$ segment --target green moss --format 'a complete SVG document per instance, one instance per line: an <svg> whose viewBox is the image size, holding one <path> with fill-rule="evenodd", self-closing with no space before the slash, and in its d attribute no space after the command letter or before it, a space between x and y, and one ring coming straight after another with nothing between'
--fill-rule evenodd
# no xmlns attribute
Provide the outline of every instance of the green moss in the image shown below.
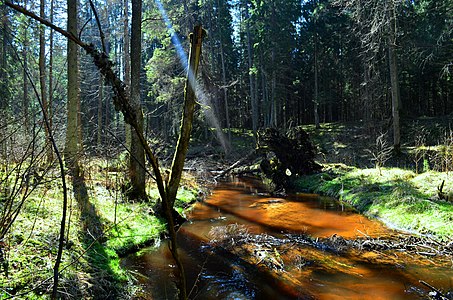
<svg viewBox="0 0 453 300"><path fill-rule="evenodd" d="M63 252L60 287L78 299L90 298L100 290L108 290L117 295L123 295L127 299L128 274L120 267L120 256L138 247L152 243L159 239L165 229L165 223L153 215L153 202L129 202L121 195L122 175L117 168L123 158L120 158L116 165L102 161L90 161L83 164L85 173L88 194L87 213L82 216L77 202L73 196L70 181L68 189L69 201L66 232L67 232L66 247ZM5 241L8 245L8 276L0 269L0 284L2 288L0 299L31 289L44 280L52 277L57 250L61 216L63 195L59 181L55 180L37 188L26 202ZM184 187L178 193L177 205L185 207L196 199L197 186L194 180L186 177L182 179ZM28 299L39 299L48 298L52 281L48 280L42 287L24 297ZM158 198L157 190L153 189L150 194ZM92 236L100 236L96 242Z"/></svg>
<svg viewBox="0 0 453 300"><path fill-rule="evenodd" d="M382 175L375 169L346 168L336 165L326 165L325 173L306 176L297 179L295 184L299 190L306 190L335 197L354 206L361 212L378 217L390 225L401 229L436 235L440 238L448 237L453 235L453 204L436 200L437 188L444 179L446 183L444 187L445 191L452 190L451 180L447 180L448 174L432 171L417 175L412 171L396 168L382 168Z"/></svg>

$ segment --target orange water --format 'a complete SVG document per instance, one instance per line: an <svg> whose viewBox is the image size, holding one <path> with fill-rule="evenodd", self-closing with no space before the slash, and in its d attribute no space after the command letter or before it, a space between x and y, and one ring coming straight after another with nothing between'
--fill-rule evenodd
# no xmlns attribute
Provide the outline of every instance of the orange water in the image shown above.
<svg viewBox="0 0 453 300"><path fill-rule="evenodd" d="M221 183L203 203L197 203L189 216L190 221L183 225L179 233L180 246L188 278L189 290L192 290L191 298L202 299L422 299L427 297L427 291L418 281L423 280L443 290L450 290L453 286L453 258L427 258L409 255L401 252L382 253L375 251L368 252L352 251L345 254L337 254L323 251L308 245L293 244L280 253L285 265L285 271L279 273L262 267L246 257L239 257L235 254L214 251L206 245L211 227L232 224L240 224L246 226L249 232L255 234L264 233L281 237L285 233L302 233L321 238L337 235L345 238L368 237L388 237L397 233L387 228L381 223L363 216L341 206L338 202L311 194L297 195L284 198L267 197L260 194L253 183L247 182ZM156 249L151 249L139 255L129 257L122 263L129 269L136 270L137 278L143 285L144 291L140 299L171 299L175 298L174 277L174 267L166 245ZM302 257L311 263L299 268L294 267L294 257Z"/></svg>

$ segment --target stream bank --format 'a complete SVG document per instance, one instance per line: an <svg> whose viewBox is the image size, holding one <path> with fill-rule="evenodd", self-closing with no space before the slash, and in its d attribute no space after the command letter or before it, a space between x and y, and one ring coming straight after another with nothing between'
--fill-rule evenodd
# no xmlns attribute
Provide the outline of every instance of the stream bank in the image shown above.
<svg viewBox="0 0 453 300"><path fill-rule="evenodd" d="M360 212L383 221L387 226L419 235L429 236L447 244L452 242L453 232L453 204L438 197L438 188L442 181L448 182L447 190L453 188L451 177L446 173L433 171L417 174L412 171L397 168L367 169L361 169L340 164L325 164L323 172L311 175L294 178L294 185L298 191L312 192L333 197L348 205L352 206Z"/></svg>
<svg viewBox="0 0 453 300"><path fill-rule="evenodd" d="M450 288L453 277L453 270L448 256L425 256L415 252L402 249L386 247L409 237L354 212L331 199L314 195L295 195L283 198L266 196L256 182L246 180L241 182L220 183L206 201L196 203L189 215L189 221L179 230L179 243L189 282L188 290L192 291L191 298L208 299L415 299L427 299L429 291L418 280L422 280L445 291ZM161 247L145 249L123 260L122 266L132 271L141 288L136 294L136 299L172 299L176 292L173 284L174 276L174 267L166 245L162 243ZM407 244L414 244L416 240L407 240Z"/></svg>

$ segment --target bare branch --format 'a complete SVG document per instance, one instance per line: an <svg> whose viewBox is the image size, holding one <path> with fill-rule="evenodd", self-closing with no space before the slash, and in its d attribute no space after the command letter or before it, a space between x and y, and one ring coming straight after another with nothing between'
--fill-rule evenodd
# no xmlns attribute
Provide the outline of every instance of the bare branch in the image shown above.
<svg viewBox="0 0 453 300"><path fill-rule="evenodd" d="M105 36L102 29L99 17L92 0L89 0L90 6L94 14L98 28L100 35L102 47L102 51L105 53L107 53L105 45Z"/></svg>

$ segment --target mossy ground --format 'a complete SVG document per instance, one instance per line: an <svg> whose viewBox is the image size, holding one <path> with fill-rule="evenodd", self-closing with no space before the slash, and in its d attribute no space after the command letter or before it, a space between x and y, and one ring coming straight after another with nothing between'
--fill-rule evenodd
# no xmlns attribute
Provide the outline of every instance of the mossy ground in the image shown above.
<svg viewBox="0 0 453 300"><path fill-rule="evenodd" d="M374 167L375 163L371 154L377 133L370 133L363 124L323 124L320 130L310 126L306 127L321 153L318 160L324 164L324 170L317 174L295 178L294 185L297 190L314 192L334 197L357 208L361 212L380 219L391 227L422 234L430 234L440 239L449 240L453 237L453 202L440 199L437 195L439 186L445 181L443 191L447 194L451 194L453 200L453 147L453 141L448 140L448 127L445 120L427 122L423 120L415 120L404 128L405 131L415 130L423 124L423 131L425 135L424 145L416 145L413 135L407 135L403 142L402 153L389 158L382 169ZM421 159L415 164L418 155ZM432 123L432 127L427 126Z"/></svg>
<svg viewBox="0 0 453 300"><path fill-rule="evenodd" d="M141 246L158 241L165 230L165 223L154 215L151 208L158 196L152 183L148 183L149 202L130 202L123 196L121 189L124 174L119 173L119 168L108 166L105 161L95 160L84 163L85 186L88 193L88 202L84 204L84 213L81 213L81 204L74 199L71 185L69 189L69 201L66 238L61 268L60 292L63 299L113 299L122 298L127 299L132 291L131 277L120 266L120 256ZM62 211L62 189L58 177L37 189L27 201L5 240L7 247L3 249L5 261L3 270L0 274L0 299L6 299L16 295L24 299L48 299L52 284L53 268L57 252L58 240ZM180 210L196 199L196 184L191 176L185 176L176 204Z"/></svg>
<svg viewBox="0 0 453 300"><path fill-rule="evenodd" d="M302 189L331 196L353 206L365 214L379 218L391 227L426 234L430 234L447 239L453 237L453 204L439 199L437 195L437 188L443 180L450 183L445 185L444 190L453 190L453 185L451 181L453 175L432 171L417 175L413 171L394 168L382 168L381 175L377 169L362 169L338 165L325 165L325 172L300 178L296 180L297 189Z"/></svg>

